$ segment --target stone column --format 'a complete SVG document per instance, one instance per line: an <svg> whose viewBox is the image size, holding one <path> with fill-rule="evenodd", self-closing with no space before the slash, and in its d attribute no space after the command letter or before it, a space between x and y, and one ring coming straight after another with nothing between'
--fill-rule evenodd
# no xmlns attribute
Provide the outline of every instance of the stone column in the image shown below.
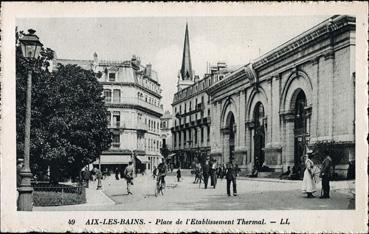
<svg viewBox="0 0 369 234"><path fill-rule="evenodd" d="M319 95L319 85L320 73L319 69L320 65L319 63L320 57L316 57L312 62L312 65L316 67L316 75L317 76L312 79L313 85L313 93L311 103L312 101L312 113L310 123L310 136L311 142L316 141L318 136L318 129L319 109L319 101L318 103Z"/></svg>
<svg viewBox="0 0 369 234"><path fill-rule="evenodd" d="M245 124L246 146L247 152L246 156L246 160L245 164L247 165L251 163L252 161L252 145L251 147L252 142L251 137L252 139L252 122L246 122ZM249 168L251 171L252 169L251 167L251 169Z"/></svg>
<svg viewBox="0 0 369 234"><path fill-rule="evenodd" d="M286 147L283 153L283 155L285 159L286 165L284 166L291 166L291 169L294 164L294 115L291 113L289 113L284 116L285 124L285 137L286 141L285 143Z"/></svg>
<svg viewBox="0 0 369 234"><path fill-rule="evenodd" d="M229 160L230 153L229 150L229 133L225 131L223 133L223 148L222 159L222 163L227 163Z"/></svg>

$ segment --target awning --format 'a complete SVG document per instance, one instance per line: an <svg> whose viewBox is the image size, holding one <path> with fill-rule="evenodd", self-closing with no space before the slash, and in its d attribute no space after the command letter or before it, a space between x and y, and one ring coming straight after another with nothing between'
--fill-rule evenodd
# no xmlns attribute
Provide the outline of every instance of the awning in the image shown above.
<svg viewBox="0 0 369 234"><path fill-rule="evenodd" d="M127 155L101 155L101 164L106 164L104 165L111 164L128 164L131 160L131 156ZM99 159L98 159L92 164L99 164Z"/></svg>
<svg viewBox="0 0 369 234"><path fill-rule="evenodd" d="M149 161L147 156L143 156L139 155L135 157L137 158L137 159L141 161L141 163L148 163Z"/></svg>

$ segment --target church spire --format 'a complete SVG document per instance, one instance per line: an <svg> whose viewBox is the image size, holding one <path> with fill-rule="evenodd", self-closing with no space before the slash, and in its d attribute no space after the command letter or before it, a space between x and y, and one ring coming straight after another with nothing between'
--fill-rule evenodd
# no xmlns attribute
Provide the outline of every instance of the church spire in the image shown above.
<svg viewBox="0 0 369 234"><path fill-rule="evenodd" d="M181 70L180 71L182 80L193 80L193 76L192 69L190 53L190 47L189 40L188 25L186 21L185 37L184 42L183 54Z"/></svg>

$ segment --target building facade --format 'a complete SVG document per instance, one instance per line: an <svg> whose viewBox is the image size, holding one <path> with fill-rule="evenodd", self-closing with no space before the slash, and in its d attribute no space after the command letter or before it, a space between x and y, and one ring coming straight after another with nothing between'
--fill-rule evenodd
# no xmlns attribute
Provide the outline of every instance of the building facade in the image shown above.
<svg viewBox="0 0 369 234"><path fill-rule="evenodd" d="M172 149L172 138L171 129L173 126L173 118L169 111L166 111L160 120L161 120L160 124L161 134L161 142L160 147L161 147L165 145L170 152Z"/></svg>
<svg viewBox="0 0 369 234"><path fill-rule="evenodd" d="M211 67L209 72L201 79L193 73L191 62L188 26L186 26L183 52L182 65L178 76L177 87L177 91L174 95L172 104L173 122L173 126L171 130L172 134L172 149L174 158L173 161L175 167L190 168L194 163L203 161L206 157L210 155L210 135L211 111L210 98L206 91L211 85L224 77L230 70L225 63L220 62L216 65Z"/></svg>
<svg viewBox="0 0 369 234"><path fill-rule="evenodd" d="M345 173L349 160L355 159L355 18L348 16L334 16L276 48L252 62L227 75L223 80L217 82L206 90L211 99L211 156L225 163L232 159L246 171L250 171L254 165L259 169L264 165L275 171L281 171L294 166L298 167L303 164L301 157L309 150L322 143L332 144L340 151L341 159L335 167L337 173Z"/></svg>
<svg viewBox="0 0 369 234"><path fill-rule="evenodd" d="M102 170L106 170L114 171L117 167L121 172L132 159L138 172L146 170L151 170L153 166L157 165L161 157L160 152L161 137L160 130L160 118L163 114L163 108L161 104L161 89L157 74L152 68L151 64L143 65L138 57L133 56L131 60L123 61L111 61L99 60L95 52L93 60L79 60L55 59L52 64L76 64L86 69L92 69L97 75L98 80L103 86L103 94L105 98L105 102L109 115L109 127L113 136L111 147L110 149L102 153L100 159L93 163L96 165L101 164Z"/></svg>

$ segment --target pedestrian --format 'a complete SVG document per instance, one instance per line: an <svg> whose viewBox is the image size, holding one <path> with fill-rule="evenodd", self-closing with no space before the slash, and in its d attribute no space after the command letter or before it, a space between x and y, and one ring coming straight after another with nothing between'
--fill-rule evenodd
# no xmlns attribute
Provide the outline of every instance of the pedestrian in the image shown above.
<svg viewBox="0 0 369 234"><path fill-rule="evenodd" d="M134 162L130 161L128 166L125 168L124 173L124 178L126 179L127 185L127 193L132 195L131 188L131 187L133 184L133 173L134 169L133 167L133 163Z"/></svg>
<svg viewBox="0 0 369 234"><path fill-rule="evenodd" d="M201 164L196 164L195 169L195 179L193 183L198 183L200 181L201 184L202 176L202 171Z"/></svg>
<svg viewBox="0 0 369 234"><path fill-rule="evenodd" d="M23 159L19 158L17 162L17 166L16 171L17 175L17 179L16 184L18 189L21 186L22 178L21 174L20 176L22 170L24 166ZM17 203L18 205L19 192L17 192Z"/></svg>
<svg viewBox="0 0 369 234"><path fill-rule="evenodd" d="M157 170L156 166L154 166L153 173L153 179L155 179L157 174Z"/></svg>
<svg viewBox="0 0 369 234"><path fill-rule="evenodd" d="M115 170L115 176L116 180L119 180L119 170L117 167Z"/></svg>
<svg viewBox="0 0 369 234"><path fill-rule="evenodd" d="M331 170L332 160L331 158L327 153L326 156L322 163L322 167L321 169L320 176L322 179L322 193L320 197L321 198L330 198L329 191L330 193L330 186L329 184L331 176Z"/></svg>
<svg viewBox="0 0 369 234"><path fill-rule="evenodd" d="M82 178L84 182L86 188L90 188L89 187L90 173L87 167L86 166L85 171L84 169L82 176L83 174L83 178Z"/></svg>
<svg viewBox="0 0 369 234"><path fill-rule="evenodd" d="M302 191L307 194L307 198L314 198L314 196L313 194L316 190L316 184L314 178L314 164L312 160L310 159L310 155L306 153L305 158L306 158L305 163L305 169L302 184Z"/></svg>
<svg viewBox="0 0 369 234"><path fill-rule="evenodd" d="M211 184L215 190L216 187L217 181L217 163L216 159L214 159L212 164L211 167L211 182L212 182Z"/></svg>
<svg viewBox="0 0 369 234"><path fill-rule="evenodd" d="M221 174L221 171L222 169L220 165L217 169L217 178L220 178Z"/></svg>
<svg viewBox="0 0 369 234"><path fill-rule="evenodd" d="M204 165L203 168L203 176L205 187L205 189L207 189L209 176L210 174L210 167L209 162L210 161L206 160Z"/></svg>
<svg viewBox="0 0 369 234"><path fill-rule="evenodd" d="M229 160L231 161L227 164L226 172L227 188L227 195L230 196L231 196L230 187L231 182L233 186L233 196L237 196L237 186L236 181L237 173L236 168L233 162L233 160Z"/></svg>
<svg viewBox="0 0 369 234"><path fill-rule="evenodd" d="M227 165L223 164L221 172L221 179L223 179L226 174L226 166Z"/></svg>
<svg viewBox="0 0 369 234"><path fill-rule="evenodd" d="M180 182L181 176L181 172L180 168L178 168L177 173L177 181Z"/></svg>

